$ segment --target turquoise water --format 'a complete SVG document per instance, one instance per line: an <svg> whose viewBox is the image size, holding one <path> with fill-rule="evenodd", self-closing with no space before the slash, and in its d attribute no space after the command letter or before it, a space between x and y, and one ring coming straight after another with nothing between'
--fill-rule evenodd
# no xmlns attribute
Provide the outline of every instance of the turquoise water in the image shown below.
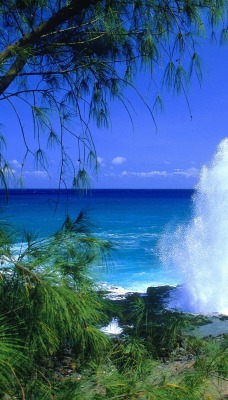
<svg viewBox="0 0 228 400"><path fill-rule="evenodd" d="M43 237L50 235L62 225L65 215L69 214L74 219L81 209L87 209L95 225L94 230L95 235L109 240L113 243L114 249L111 258L105 266L98 265L94 268L98 281L134 291L145 291L148 286L153 285L169 284L174 285L181 283L181 277L175 267L169 268L165 267L161 260L159 246L160 242L164 236L172 235L178 225L189 220L191 213L191 198L194 192L190 190L94 190L81 197L70 191L40 190L11 190L8 203L6 203L4 192L0 193L2 216L18 228L18 242L22 238L24 229L35 232L38 236Z"/></svg>

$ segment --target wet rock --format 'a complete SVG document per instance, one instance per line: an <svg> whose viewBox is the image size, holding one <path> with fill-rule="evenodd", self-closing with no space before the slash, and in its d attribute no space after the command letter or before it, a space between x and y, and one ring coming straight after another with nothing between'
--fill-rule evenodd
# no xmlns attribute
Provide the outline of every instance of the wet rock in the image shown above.
<svg viewBox="0 0 228 400"><path fill-rule="evenodd" d="M165 286L152 287L148 287L147 290L147 296L149 297L149 301L152 303L154 307L159 308L163 308L163 307L167 300L170 296L171 292L175 289L174 287L167 285L163 285Z"/></svg>
<svg viewBox="0 0 228 400"><path fill-rule="evenodd" d="M206 338L211 339L217 337L218 339L224 337L227 333L228 335L228 320L225 318L222 319L218 316L214 316L212 317L208 317L202 321L199 326L199 318L197 321L197 325L190 329L186 329L182 332L188 335L193 336L194 336L198 338Z"/></svg>

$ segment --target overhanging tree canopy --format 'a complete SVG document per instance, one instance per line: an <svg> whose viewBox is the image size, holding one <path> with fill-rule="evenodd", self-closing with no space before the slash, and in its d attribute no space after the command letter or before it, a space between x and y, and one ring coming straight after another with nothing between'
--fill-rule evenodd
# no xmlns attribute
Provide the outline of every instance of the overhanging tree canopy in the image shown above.
<svg viewBox="0 0 228 400"><path fill-rule="evenodd" d="M161 68L163 72L163 83L169 88L178 92L185 90L185 86L194 69L199 79L201 75L197 45L197 38L205 33L209 26L212 35L219 23L222 28L221 40L225 42L228 32L226 26L227 0L177 0L173 1L155 0L58 0L12 0L0 2L0 104L4 101L17 116L25 148L22 170L28 155L32 156L46 169L45 150L54 145L58 147L60 164L59 175L59 184L65 184L66 175L70 173L76 186L86 181L88 166L92 163L93 167L97 167L96 152L90 123L95 121L98 126L108 126L109 119L108 102L113 99L119 99L128 113L128 104L124 96L124 90L128 85L133 86L135 75L140 67L146 67L152 79L155 70ZM26 131L23 124L23 117L17 108L20 101L24 105L27 119L29 112L34 124L34 139L32 146L29 141L30 132ZM4 144L7 139L7 132L5 137L1 135L1 175L4 185L9 166L4 155ZM78 156L73 160L66 148L66 140L69 135L74 138ZM155 88L155 103L161 103L160 90L158 84ZM72 128L71 120L80 122L76 128ZM41 130L45 130L45 137L41 136Z"/></svg>

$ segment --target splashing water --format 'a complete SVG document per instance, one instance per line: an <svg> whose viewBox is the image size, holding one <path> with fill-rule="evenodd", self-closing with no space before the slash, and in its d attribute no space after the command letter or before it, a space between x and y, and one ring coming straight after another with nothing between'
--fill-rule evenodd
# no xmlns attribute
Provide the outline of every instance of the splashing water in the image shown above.
<svg viewBox="0 0 228 400"><path fill-rule="evenodd" d="M105 333L111 335L118 335L122 333L123 329L119 326L118 319L116 318L112 318L111 322L105 327L101 328L100 330Z"/></svg>
<svg viewBox="0 0 228 400"><path fill-rule="evenodd" d="M219 145L215 155L208 167L204 166L202 169L199 182L196 188L196 193L193 199L193 217L188 225L184 226L179 226L172 238L172 243L169 243L163 251L168 251L169 262L180 270L184 282L183 286L176 295L176 299L172 301L172 305L187 311L206 314L216 312L224 314L228 314L228 138L225 138Z"/></svg>

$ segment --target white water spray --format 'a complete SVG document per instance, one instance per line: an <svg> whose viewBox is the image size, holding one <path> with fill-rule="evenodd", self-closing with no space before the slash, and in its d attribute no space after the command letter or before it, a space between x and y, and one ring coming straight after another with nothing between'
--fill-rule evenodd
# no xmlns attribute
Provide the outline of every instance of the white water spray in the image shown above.
<svg viewBox="0 0 228 400"><path fill-rule="evenodd" d="M122 333L123 329L119 326L118 319L116 318L112 318L111 322L105 327L101 328L100 330L105 333L109 335L118 335Z"/></svg>
<svg viewBox="0 0 228 400"><path fill-rule="evenodd" d="M180 270L184 282L183 289L180 290L176 305L186 311L208 314L215 312L224 314L228 314L228 138L225 138L219 145L216 153L210 165L202 169L199 182L196 188L196 193L193 199L193 218L187 226L179 226L174 236L174 241L171 246L169 245L171 263Z"/></svg>

